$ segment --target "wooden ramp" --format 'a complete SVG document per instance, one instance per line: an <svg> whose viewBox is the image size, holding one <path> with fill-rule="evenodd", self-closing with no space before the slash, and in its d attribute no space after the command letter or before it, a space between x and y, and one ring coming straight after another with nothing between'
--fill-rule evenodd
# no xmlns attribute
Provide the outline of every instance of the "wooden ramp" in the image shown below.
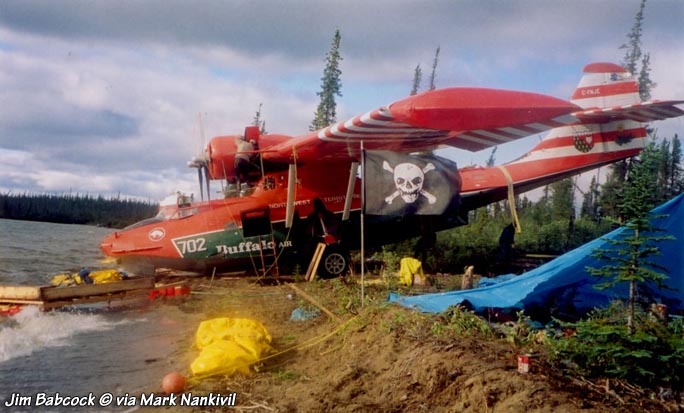
<svg viewBox="0 0 684 413"><path fill-rule="evenodd" d="M38 305L43 309L51 309L65 306L109 301L147 294L155 287L154 277L141 277L115 282L99 284L85 284L65 287L45 286L6 286L0 285L0 304Z"/></svg>

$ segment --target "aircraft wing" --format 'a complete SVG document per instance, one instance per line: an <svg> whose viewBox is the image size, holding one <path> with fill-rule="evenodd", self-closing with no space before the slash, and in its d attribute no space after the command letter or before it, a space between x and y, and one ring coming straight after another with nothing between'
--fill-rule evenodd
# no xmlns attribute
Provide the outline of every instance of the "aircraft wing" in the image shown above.
<svg viewBox="0 0 684 413"><path fill-rule="evenodd" d="M581 109L572 103L556 98L535 93L479 88L449 88L427 92L401 100L343 122L339 122L323 129L294 138L270 148L263 155L265 160L288 161L295 157L300 160L359 159L361 141L366 149L380 149L407 152L430 150L446 145L471 151L477 151L496 145L541 132L552 128L578 122L571 114Z"/></svg>
<svg viewBox="0 0 684 413"><path fill-rule="evenodd" d="M631 120L639 122L647 122L661 120L680 116L684 115L684 110L680 109L676 105L684 104L684 101L649 101L639 103L600 109L601 108L580 111L573 114L575 116L585 122L593 122L625 120Z"/></svg>

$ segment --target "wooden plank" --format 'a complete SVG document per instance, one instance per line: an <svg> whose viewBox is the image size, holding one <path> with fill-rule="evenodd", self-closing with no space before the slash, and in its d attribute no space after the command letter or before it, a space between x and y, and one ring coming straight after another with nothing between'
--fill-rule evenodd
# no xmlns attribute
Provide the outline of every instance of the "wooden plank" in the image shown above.
<svg viewBox="0 0 684 413"><path fill-rule="evenodd" d="M314 280L316 275L319 264L326 247L326 244L322 243L319 243L316 248L316 249L306 273L305 279L310 282Z"/></svg>
<svg viewBox="0 0 684 413"><path fill-rule="evenodd" d="M41 286L0 286L0 301L5 299L26 300L41 300Z"/></svg>
<svg viewBox="0 0 684 413"><path fill-rule="evenodd" d="M120 300L137 296L142 296L148 293L148 290L131 290L99 295L70 299L72 300L63 300L43 302L42 307L44 310L53 309L66 306L75 305L94 303L107 301L108 302L115 300Z"/></svg>
<svg viewBox="0 0 684 413"><path fill-rule="evenodd" d="M59 300L92 296L119 292L138 289L150 289L154 288L154 277L145 277L141 278L133 278L117 282L101 284L88 284L69 287L62 287L60 288L52 286L41 288L43 301L48 301Z"/></svg>
<svg viewBox="0 0 684 413"><path fill-rule="evenodd" d="M37 305L41 305L45 302L41 300L26 300L18 299L0 298L0 303L5 304L20 304Z"/></svg>
<svg viewBox="0 0 684 413"><path fill-rule="evenodd" d="M341 323L343 320L338 316L333 313L308 294L293 284L286 284L291 288L308 301L325 313L334 320Z"/></svg>

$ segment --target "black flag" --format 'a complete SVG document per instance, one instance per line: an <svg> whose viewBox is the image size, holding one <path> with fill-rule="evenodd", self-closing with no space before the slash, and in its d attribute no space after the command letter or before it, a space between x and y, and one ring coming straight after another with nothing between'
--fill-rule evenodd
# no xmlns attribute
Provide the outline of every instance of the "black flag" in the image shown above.
<svg viewBox="0 0 684 413"><path fill-rule="evenodd" d="M458 206L461 181L456 164L449 160L431 155L410 155L388 151L368 151L364 152L364 182L365 200L364 213L371 215L388 215L399 216L408 214L429 215L439 215Z"/></svg>

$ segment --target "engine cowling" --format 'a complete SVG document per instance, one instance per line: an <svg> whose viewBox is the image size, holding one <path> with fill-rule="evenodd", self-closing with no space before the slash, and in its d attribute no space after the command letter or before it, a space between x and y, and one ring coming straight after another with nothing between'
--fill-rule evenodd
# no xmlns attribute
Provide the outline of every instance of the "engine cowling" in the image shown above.
<svg viewBox="0 0 684 413"><path fill-rule="evenodd" d="M210 179L231 179L235 177L234 166L235 156L237 152L236 139L240 136L236 135L231 135L227 136L218 136L211 139L208 143L206 149L208 160L208 170Z"/></svg>
<svg viewBox="0 0 684 413"><path fill-rule="evenodd" d="M223 179L232 180L236 177L235 170L235 157L238 151L236 141L241 135L226 135L213 137L207 145L206 150L209 178L214 180ZM267 151L269 147L277 145L292 138L290 136L273 134L269 134L259 135L257 127L249 127L245 129L245 139L252 142L255 150L251 155L255 162L258 162L258 157L260 153ZM252 128L256 128L256 132Z"/></svg>

